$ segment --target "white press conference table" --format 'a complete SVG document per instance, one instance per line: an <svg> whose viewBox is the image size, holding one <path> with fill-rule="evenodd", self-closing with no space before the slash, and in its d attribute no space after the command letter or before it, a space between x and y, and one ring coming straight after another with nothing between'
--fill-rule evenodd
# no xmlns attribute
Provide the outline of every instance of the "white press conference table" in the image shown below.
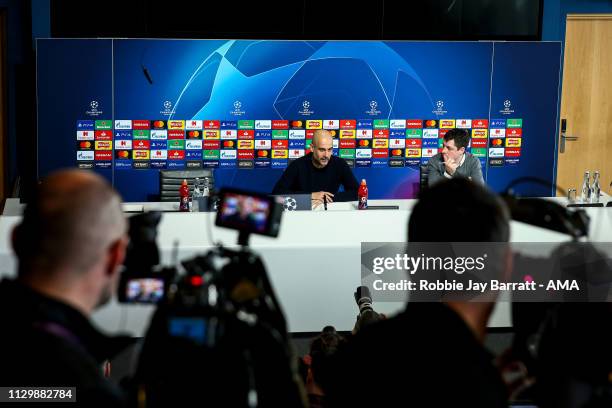
<svg viewBox="0 0 612 408"><path fill-rule="evenodd" d="M317 332L327 325L333 325L339 330L351 330L358 311L352 294L361 281L361 266L360 251L362 242L405 242L407 225L411 209L417 200L370 200L370 205L398 205L399 210L378 210L356 211L356 203L331 203L327 210L284 212L279 237L273 238L251 235L250 246L262 256L272 282L286 315L290 332ZM208 222L214 239L232 247L237 241L238 232L214 227L214 213L189 213L165 212L158 228L158 242L163 264L169 264L175 242L179 243L178 258L182 260L204 252L213 246L208 233ZM127 332L135 336L143 336L155 306L141 305L121 305L113 301L93 314L97 325L109 332ZM10 231L20 220L21 205L10 199L0 220L0 275L11 276L15 275L15 261L10 248ZM562 242L570 240L569 236L514 221L511 224L511 240L515 242ZM596 242L612 242L612 208L585 208L591 219L589 238ZM488 327L511 327L510 303L501 298L490 321ZM177 203L126 203L123 209L127 211L173 210ZM391 315L403 309L403 302L374 302L375 310ZM550 198L560 203L565 204L564 198ZM604 202L611 198L606 195Z"/></svg>

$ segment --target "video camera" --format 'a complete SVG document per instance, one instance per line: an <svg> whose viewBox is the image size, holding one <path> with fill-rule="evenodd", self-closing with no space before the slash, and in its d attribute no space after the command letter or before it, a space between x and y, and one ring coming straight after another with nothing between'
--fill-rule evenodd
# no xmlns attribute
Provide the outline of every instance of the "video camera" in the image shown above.
<svg viewBox="0 0 612 408"><path fill-rule="evenodd" d="M197 400L212 406L299 405L299 396L289 343L285 318L268 276L262 259L247 247L249 235L255 233L274 237L278 235L283 207L271 197L233 189L221 190L215 225L240 230L240 249L230 249L218 244L206 253L181 262L174 267L159 266L159 251L155 241L161 214L153 212L130 217L130 244L119 288L119 300L130 303L156 303L157 307L145 337L133 383L133 399L146 400L145 406L158 407L174 405L186 406Z"/></svg>
<svg viewBox="0 0 612 408"><path fill-rule="evenodd" d="M216 225L227 228L240 230L242 239L246 238L244 234L254 233L273 237L277 237L279 232L281 219L283 210L282 201L278 198L262 194L252 193L248 193L235 189L226 188L221 190L221 198L219 208L216 219ZM240 237L238 242L242 245L246 245L246 242L240 242Z"/></svg>
<svg viewBox="0 0 612 408"><path fill-rule="evenodd" d="M193 278L192 272L197 269L196 276L201 276L202 271L198 262L209 262L208 258L200 257L184 262L178 267L164 267L160 265L160 256L156 242L157 228L162 216L161 212L149 212L133 216L129 220L129 229L130 241L118 290L119 301L123 303L157 303L164 299L169 290L182 283L186 283L197 282L199 278ZM278 236L283 211L281 203L276 198L261 194L236 189L224 188L218 194L219 201L215 225L240 231L239 244L246 250L250 233L274 237ZM224 257L228 250L219 245L209 254L216 253ZM184 270L186 274L179 279L178 269Z"/></svg>

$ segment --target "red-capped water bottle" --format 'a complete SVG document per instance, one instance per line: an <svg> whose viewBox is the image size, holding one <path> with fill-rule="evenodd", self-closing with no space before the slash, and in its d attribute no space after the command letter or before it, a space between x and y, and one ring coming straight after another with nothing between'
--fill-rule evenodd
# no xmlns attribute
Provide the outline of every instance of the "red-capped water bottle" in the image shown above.
<svg viewBox="0 0 612 408"><path fill-rule="evenodd" d="M180 188L179 189L180 202L179 203L179 211L184 212L189 212L189 189L186 178L184 179Z"/></svg>
<svg viewBox="0 0 612 408"><path fill-rule="evenodd" d="M368 208L368 188L365 179L362 179L361 183L358 190L358 209L360 210L364 210Z"/></svg>

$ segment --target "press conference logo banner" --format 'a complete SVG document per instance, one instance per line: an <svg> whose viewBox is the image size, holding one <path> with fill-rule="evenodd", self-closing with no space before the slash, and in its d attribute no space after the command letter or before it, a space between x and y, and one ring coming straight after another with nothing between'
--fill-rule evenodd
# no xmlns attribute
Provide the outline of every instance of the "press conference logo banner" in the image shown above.
<svg viewBox="0 0 612 408"><path fill-rule="evenodd" d="M357 178L377 179L370 198L390 199L413 198L418 194L419 169L440 151L445 132L455 127L467 130L474 140L467 149L480 160L487 183L493 190L502 192L511 181L535 174L550 182L554 181L561 42L423 42L401 41L323 41L122 39L37 39L37 76L38 172L41 177L54 170L70 166L92 168L110 180L126 201L145 201L156 193L159 169L215 168L215 184L271 191L282 171L294 160L307 154L315 129L327 129L335 136L334 154L343 157ZM196 140L221 142L172 148L167 144L136 148L116 144L141 141ZM514 187L522 196L554 196L550 186L526 183ZM236 147L238 140L294 141L299 144L269 148ZM111 160L105 150L75 142L98 141L113 141ZM440 54L454 65L439 64ZM237 150L236 155L222 153L223 149ZM89 64L65 63L87 59Z"/></svg>
<svg viewBox="0 0 612 408"><path fill-rule="evenodd" d="M386 243L366 242L361 244L361 275L362 285L369 287L374 301L468 301L483 302L494 301L503 294L510 295L511 301L524 302L612 302L612 243L438 243Z"/></svg>

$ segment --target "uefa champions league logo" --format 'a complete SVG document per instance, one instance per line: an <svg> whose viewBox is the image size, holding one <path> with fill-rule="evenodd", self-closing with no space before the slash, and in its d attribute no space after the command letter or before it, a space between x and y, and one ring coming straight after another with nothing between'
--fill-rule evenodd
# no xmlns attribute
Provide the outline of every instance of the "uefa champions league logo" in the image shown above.
<svg viewBox="0 0 612 408"><path fill-rule="evenodd" d="M298 113L304 116L309 116L313 114L315 112L309 109L311 105L310 103L307 99L302 102L302 106L303 110L298 111Z"/></svg>
<svg viewBox="0 0 612 408"><path fill-rule="evenodd" d="M163 102L163 110L161 111L160 112L161 115L166 116L171 116L173 113L172 105L173 107L173 105L171 101L167 100Z"/></svg>
<svg viewBox="0 0 612 408"><path fill-rule="evenodd" d="M504 115L509 115L514 113L514 111L515 110L511 109L512 104L510 100L508 99L506 99L503 103L504 109L500 110L499 112Z"/></svg>
<svg viewBox="0 0 612 408"><path fill-rule="evenodd" d="M234 109L231 112L230 110L230 115L235 116L241 116L245 114L245 111L241 110L242 104L242 102L238 100L234 101L233 104Z"/></svg>
<svg viewBox="0 0 612 408"><path fill-rule="evenodd" d="M371 116L376 116L380 114L382 112L379 110L377 110L378 104L379 103L375 100L371 100L369 104L370 108L370 110L364 112L367 114Z"/></svg>
<svg viewBox="0 0 612 408"><path fill-rule="evenodd" d="M444 109L444 102L443 100L439 100L435 102L436 109L431 111L436 115L443 115L447 113L448 111Z"/></svg>
<svg viewBox="0 0 612 408"><path fill-rule="evenodd" d="M93 100L89 103L90 110L86 110L86 115L91 116L95 116L93 117L99 116L103 114L103 111L99 110L98 109L99 105L99 101Z"/></svg>
<svg viewBox="0 0 612 408"><path fill-rule="evenodd" d="M292 197L288 197L290 196L286 197L285 198L283 204L284 210L287 211L293 211L297 210L297 204L296 200Z"/></svg>

